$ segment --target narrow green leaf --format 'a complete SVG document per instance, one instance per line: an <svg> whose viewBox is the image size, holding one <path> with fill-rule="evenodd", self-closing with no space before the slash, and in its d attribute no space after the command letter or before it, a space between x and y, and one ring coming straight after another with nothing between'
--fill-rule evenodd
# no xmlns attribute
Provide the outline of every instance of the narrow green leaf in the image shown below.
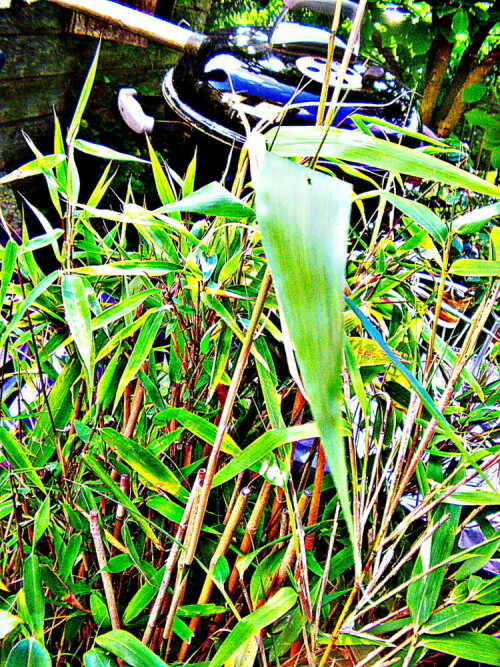
<svg viewBox="0 0 500 667"><path fill-rule="evenodd" d="M52 667L52 662L50 656L44 647L34 638L30 638L22 640L13 647L9 654L5 667Z"/></svg>
<svg viewBox="0 0 500 667"><path fill-rule="evenodd" d="M18 624L22 623L22 619L19 617L12 614L5 610L1 609L0 612L0 640L7 636L11 632L16 628Z"/></svg>
<svg viewBox="0 0 500 667"><path fill-rule="evenodd" d="M293 589L284 587L258 609L239 621L231 631L210 662L209 667L222 667L242 646L263 629L280 618L292 608L296 601L297 595Z"/></svg>
<svg viewBox="0 0 500 667"><path fill-rule="evenodd" d="M100 630L108 630L111 626L111 622L107 606L104 597L97 591L93 591L90 596L90 607L95 622Z"/></svg>
<svg viewBox="0 0 500 667"><path fill-rule="evenodd" d="M454 578L459 581L473 574L485 566L487 562L491 559L500 545L500 537L496 540L479 545L473 552L474 556L463 563L457 572L455 573Z"/></svg>
<svg viewBox="0 0 500 667"><path fill-rule="evenodd" d="M32 466L26 454L26 450L4 427L0 427L0 443L5 457L16 473L24 473L25 477L33 484L46 494L45 488L37 473Z"/></svg>
<svg viewBox="0 0 500 667"><path fill-rule="evenodd" d="M352 189L350 185L267 152L256 188L256 208L262 235L263 244L286 321L297 355L304 385L310 400L312 412L320 434L351 537L354 541L352 514L348 486L348 474L342 429L342 376L343 302L344 276ZM361 567L359 553L356 557L357 568Z"/></svg>
<svg viewBox="0 0 500 667"><path fill-rule="evenodd" d="M411 199L402 197L386 191L379 191L378 194L392 204L426 231L436 240L445 245L448 232L446 225L432 210L420 203Z"/></svg>
<svg viewBox="0 0 500 667"><path fill-rule="evenodd" d="M156 595L158 591L163 575L165 569L163 566L152 578L151 583L145 583L133 596L127 605L123 613L122 619L124 626L129 624L143 611Z"/></svg>
<svg viewBox="0 0 500 667"><path fill-rule="evenodd" d="M146 519L142 516L134 504L105 471L96 460L94 455L88 453L83 456L84 463L96 476L104 485L109 493L117 502L125 507L147 536L158 545L158 539L154 533Z"/></svg>
<svg viewBox="0 0 500 667"><path fill-rule="evenodd" d="M181 408L168 407L156 415L153 419L154 424L160 426L166 424L173 419L177 420L183 427L187 429L196 436L209 444L213 445L217 432L217 427L204 418L185 409ZM223 438L222 451L234 456L238 454L242 451L230 435L226 433Z"/></svg>
<svg viewBox="0 0 500 667"><path fill-rule="evenodd" d="M9 240L6 245L3 254L1 271L0 294L0 309L4 302L5 296L9 287L15 266L18 247L14 241Z"/></svg>
<svg viewBox="0 0 500 667"><path fill-rule="evenodd" d="M500 198L500 188L472 174L423 152L388 141L356 132L331 127L321 148L320 156L324 158L338 159L378 168L382 165L385 170L392 171L444 183L453 186L467 189L496 198ZM266 136L267 142L277 154L290 157L309 157L315 155L318 148L325 137L325 129L321 127L304 127L282 126L268 132Z"/></svg>
<svg viewBox="0 0 500 667"><path fill-rule="evenodd" d="M453 220L452 225L453 231L458 234L469 234L479 232L490 219L500 216L500 202L483 207L476 208L469 212L460 216Z"/></svg>
<svg viewBox="0 0 500 667"><path fill-rule="evenodd" d="M80 139L76 139L73 144L76 149L84 153L107 160L130 161L146 164L150 163L148 161L133 155L120 152L99 144Z"/></svg>
<svg viewBox="0 0 500 667"><path fill-rule="evenodd" d="M38 509L35 515L34 521L32 545L33 550L35 549L36 545L45 532L50 523L51 516L50 511L50 498L47 496Z"/></svg>
<svg viewBox="0 0 500 667"><path fill-rule="evenodd" d="M95 643L125 662L132 667L167 667L165 662L157 656L138 639L128 632L121 630L115 630L103 635L99 636L95 639Z"/></svg>
<svg viewBox="0 0 500 667"><path fill-rule="evenodd" d="M83 279L76 275L69 275L65 274L62 280L62 295L66 319L75 344L77 348L87 372L88 385L92 387L93 369L93 340L91 322L91 313L88 300L88 293Z"/></svg>
<svg viewBox="0 0 500 667"><path fill-rule="evenodd" d="M77 559L82 550L81 548L82 544L82 536L76 532L70 538L61 558L58 573L62 580L66 582L70 579L72 570Z"/></svg>
<svg viewBox="0 0 500 667"><path fill-rule="evenodd" d="M39 296L45 292L61 275L60 271L54 271L43 279L30 293L28 297L23 301L21 303L5 332L5 335L10 334L19 324L28 308L35 303Z"/></svg>
<svg viewBox="0 0 500 667"><path fill-rule="evenodd" d="M43 156L43 160L37 159L30 161L12 172L0 178L0 185L37 175L44 173L47 169L51 169L67 159L65 154L53 154L49 155Z"/></svg>
<svg viewBox="0 0 500 667"><path fill-rule="evenodd" d="M24 578L23 587L25 595L25 600L28 617L27 621L31 631L37 640L43 645L44 641L45 602L42 588L38 558L35 554L30 554L26 559L24 565Z"/></svg>
<svg viewBox="0 0 500 667"><path fill-rule="evenodd" d="M314 423L306 423L306 424L280 429L274 429L267 431L249 445L220 470L216 474L213 481L213 487L218 486L228 481L238 475L241 471L246 470L259 463L263 458L267 456L278 447L291 442L318 437L319 433L318 426Z"/></svg>
<svg viewBox="0 0 500 667"><path fill-rule="evenodd" d="M164 490L169 492L176 498L182 501L187 501L188 493L182 486L180 482L170 469L168 468L148 450L109 427L105 427L99 431L103 439L112 449L116 451L123 461L154 487L158 486Z"/></svg>
<svg viewBox="0 0 500 667"><path fill-rule="evenodd" d="M494 637L480 633L461 631L457 631L451 636L444 638L424 635L419 641L419 645L454 656L477 663L479 658L481 665L491 665L496 667L500 667L500 638Z"/></svg>
<svg viewBox="0 0 500 667"><path fill-rule="evenodd" d="M207 215L219 216L229 218L246 218L255 216L253 209L248 206L232 194L218 182L212 182L181 200L164 206L156 211L160 213L165 213L173 211L184 212L192 212Z"/></svg>
<svg viewBox="0 0 500 667"><path fill-rule="evenodd" d="M449 270L452 274L464 276L489 277L495 277L500 275L500 261L487 260L459 259L452 264Z"/></svg>
<svg viewBox="0 0 500 667"><path fill-rule="evenodd" d="M106 264L82 267L74 270L75 273L93 276L148 276L152 277L165 275L180 269L180 266L169 262L155 261L150 260L144 261L129 260L125 261L113 262Z"/></svg>
<svg viewBox="0 0 500 667"><path fill-rule="evenodd" d="M100 47L100 42L99 42L96 49L94 57L79 98L76 109L71 122L67 135L67 144L70 144L75 138L78 132L80 125L93 85L96 73L98 63Z"/></svg>
<svg viewBox="0 0 500 667"><path fill-rule="evenodd" d="M165 311L161 311L152 314L148 317L141 329L138 337L118 385L114 405L116 406L126 387L136 375L143 365L149 354L161 325L165 317Z"/></svg>
<svg viewBox="0 0 500 667"><path fill-rule="evenodd" d="M452 504L477 506L481 505L488 506L493 506L500 505L500 494L476 489L475 487L470 487L470 490L458 491L447 497L444 501Z"/></svg>
<svg viewBox="0 0 500 667"><path fill-rule="evenodd" d="M447 633L483 617L500 613L500 606L469 603L460 603L451 605L437 612L430 617L427 623L422 630L428 634L436 634Z"/></svg>
<svg viewBox="0 0 500 667"><path fill-rule="evenodd" d="M148 136L146 135L147 144L156 188L159 198L163 205L168 205L175 201L176 197L168 178L152 146ZM176 212L173 216L175 219L180 220L180 215Z"/></svg>

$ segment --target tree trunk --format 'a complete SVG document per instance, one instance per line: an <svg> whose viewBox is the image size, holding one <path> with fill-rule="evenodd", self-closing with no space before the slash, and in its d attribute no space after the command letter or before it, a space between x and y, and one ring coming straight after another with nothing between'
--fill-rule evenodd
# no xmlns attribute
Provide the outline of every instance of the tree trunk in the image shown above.
<svg viewBox="0 0 500 667"><path fill-rule="evenodd" d="M466 109L467 105L463 100L463 92L469 85L482 83L485 78L500 61L500 48L495 50L480 61L478 65L471 70L455 97L448 113L438 124L437 129L438 136L445 138L449 137L454 130L461 119Z"/></svg>
<svg viewBox="0 0 500 667"><path fill-rule="evenodd" d="M421 110L422 122L426 125L430 125L433 117L437 102L450 61L453 45L439 32L435 37L431 45L429 59L427 65L425 84L421 105Z"/></svg>

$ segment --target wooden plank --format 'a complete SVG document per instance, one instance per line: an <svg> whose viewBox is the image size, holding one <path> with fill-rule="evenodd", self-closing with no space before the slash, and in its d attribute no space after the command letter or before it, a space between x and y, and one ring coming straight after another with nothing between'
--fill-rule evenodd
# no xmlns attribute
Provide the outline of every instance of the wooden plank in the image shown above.
<svg viewBox="0 0 500 667"><path fill-rule="evenodd" d="M23 2L17 2L9 9L0 10L0 34L5 35L9 35L30 34L34 35L45 34L59 34L68 23L68 13L62 8L47 2L38 2L32 5L28 5Z"/></svg>
<svg viewBox="0 0 500 667"><path fill-rule="evenodd" d="M82 66L90 65L97 42L93 38L67 35L11 36L0 35L0 49L5 53L5 64L0 76L0 82L21 78L41 77L81 71ZM130 45L106 42L102 44L98 73L112 74L116 68L124 70L128 68L145 72L166 67L178 58L177 54L160 45L152 44L145 50Z"/></svg>
<svg viewBox="0 0 500 667"><path fill-rule="evenodd" d="M65 95L67 88L67 74L29 79L20 79L16 82L15 91L10 81L0 81L0 98L3 102L0 106L0 124L29 119L44 115L49 115L54 107L59 111L63 111L65 104Z"/></svg>
<svg viewBox="0 0 500 667"><path fill-rule="evenodd" d="M36 118L27 120L20 120L16 122L5 124L0 126L0 157L5 163L7 172L30 160L33 159L33 155L26 142L23 135L23 130L28 134L38 148L46 153L52 152L54 120L52 113L48 115Z"/></svg>
<svg viewBox="0 0 500 667"><path fill-rule="evenodd" d="M73 11L71 23L70 31L77 34L86 35L104 39L109 39L144 47L147 47L147 40L132 33L126 30L106 24L105 22ZM157 0L129 0L126 4L132 7L149 13L154 14L156 6Z"/></svg>

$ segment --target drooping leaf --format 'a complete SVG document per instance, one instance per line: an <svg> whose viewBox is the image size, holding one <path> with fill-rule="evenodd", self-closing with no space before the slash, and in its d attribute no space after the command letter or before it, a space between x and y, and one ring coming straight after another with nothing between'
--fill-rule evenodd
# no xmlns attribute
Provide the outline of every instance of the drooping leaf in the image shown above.
<svg viewBox="0 0 500 667"><path fill-rule="evenodd" d="M50 513L50 498L47 496L38 509L35 515L34 521L32 545L33 549L35 549L36 545L45 532L50 523L51 518Z"/></svg>
<svg viewBox="0 0 500 667"><path fill-rule="evenodd" d="M360 133L331 127L321 148L320 156L324 158L338 159L378 168L382 165L384 169L462 188L497 198L500 197L500 188L468 172L425 153L391 142ZM290 157L313 157L325 136L325 129L321 127L305 127L281 126L280 128L269 131L266 135L267 142L277 154Z"/></svg>
<svg viewBox="0 0 500 667"><path fill-rule="evenodd" d="M45 492L45 488L37 472L33 467L27 456L25 449L4 427L0 427L0 444L7 460L16 472L23 473L29 481L42 491Z"/></svg>

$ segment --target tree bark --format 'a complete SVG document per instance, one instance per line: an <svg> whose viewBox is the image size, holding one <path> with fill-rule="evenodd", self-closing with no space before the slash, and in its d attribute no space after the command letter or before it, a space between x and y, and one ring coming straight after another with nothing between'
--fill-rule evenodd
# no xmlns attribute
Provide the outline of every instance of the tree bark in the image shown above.
<svg viewBox="0 0 500 667"><path fill-rule="evenodd" d="M438 123L437 130L438 136L445 138L449 137L454 130L461 119L466 109L467 105L463 100L463 92L469 85L482 83L485 78L500 61L500 48L493 51L479 62L477 66L472 69L466 78L461 87L455 96L453 103L447 115Z"/></svg>
<svg viewBox="0 0 500 667"><path fill-rule="evenodd" d="M421 111L422 122L426 125L430 125L433 117L436 106L442 87L445 76L450 62L453 46L444 36L440 31L434 38L430 49L430 53L427 65L424 90L420 109Z"/></svg>

